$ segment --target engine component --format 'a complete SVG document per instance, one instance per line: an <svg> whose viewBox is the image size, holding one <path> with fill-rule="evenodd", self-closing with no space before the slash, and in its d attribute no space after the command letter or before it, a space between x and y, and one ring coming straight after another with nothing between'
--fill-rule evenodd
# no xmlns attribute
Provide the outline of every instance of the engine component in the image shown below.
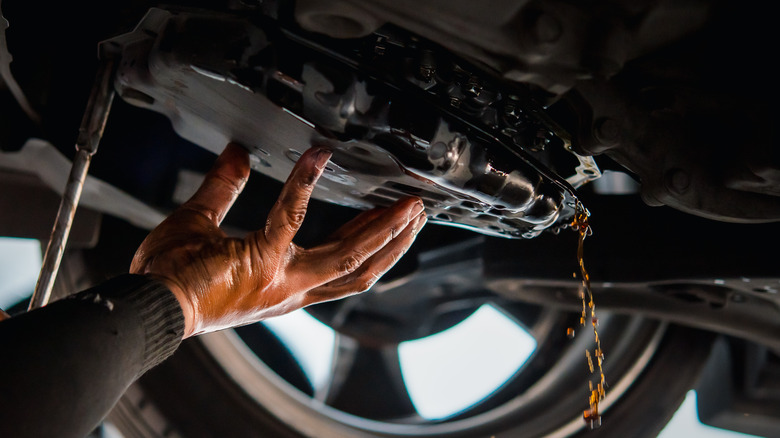
<svg viewBox="0 0 780 438"><path fill-rule="evenodd" d="M695 0L635 2L620 0L587 3L562 0L492 2L490 9L478 2L454 0L417 1L413 0L331 0L324 9L317 1L296 2L295 16L303 28L342 38L330 23L360 21L365 27L387 22L418 34L491 69L505 79L539 87L550 94L550 110L571 134L575 150L584 155L605 155L633 173L641 183L641 196L648 205L666 205L681 211L719 221L753 223L780 221L780 162L774 125L778 92L771 58L766 56L774 37L772 14L758 14L738 3Z"/></svg>
<svg viewBox="0 0 780 438"><path fill-rule="evenodd" d="M567 134L547 117L525 87L508 87L472 66L407 33L384 27L365 38L345 41L325 49L313 34L235 15L152 9L134 31L100 44L102 57L119 58L115 85L121 97L130 103L165 114L182 137L217 153L230 141L242 143L253 153L253 169L283 181L302 152L312 144L328 144L335 152L313 195L317 199L361 209L388 205L402 196L417 195L424 200L431 222L463 227L494 236L531 238L548 229L555 230L567 225L578 201L573 188L601 175L592 159L572 153ZM550 168L572 166L576 173L566 181Z"/></svg>

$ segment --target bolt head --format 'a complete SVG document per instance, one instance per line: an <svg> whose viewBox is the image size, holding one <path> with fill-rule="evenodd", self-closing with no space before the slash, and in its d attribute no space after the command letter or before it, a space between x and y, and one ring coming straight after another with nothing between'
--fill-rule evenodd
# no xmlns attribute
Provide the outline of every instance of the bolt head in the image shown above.
<svg viewBox="0 0 780 438"><path fill-rule="evenodd" d="M424 65L419 67L419 74L421 78L422 78L426 81L430 81L433 77L435 72L435 69L431 66Z"/></svg>
<svg viewBox="0 0 780 438"><path fill-rule="evenodd" d="M601 143L607 146L614 146L618 144L621 138L621 128L619 122L611 118L602 118L596 121L594 132L597 140Z"/></svg>

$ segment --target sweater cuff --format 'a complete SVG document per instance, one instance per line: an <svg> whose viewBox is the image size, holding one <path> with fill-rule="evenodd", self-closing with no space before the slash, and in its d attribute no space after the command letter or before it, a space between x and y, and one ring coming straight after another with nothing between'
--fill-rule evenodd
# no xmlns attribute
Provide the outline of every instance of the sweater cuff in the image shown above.
<svg viewBox="0 0 780 438"><path fill-rule="evenodd" d="M166 359L174 353L182 341L184 330L184 317L179 302L171 291L161 282L142 275L130 274L125 274L114 278L99 286L99 292L92 290L105 298L130 307L134 310L140 319L146 341L144 350L143 365L137 377Z"/></svg>

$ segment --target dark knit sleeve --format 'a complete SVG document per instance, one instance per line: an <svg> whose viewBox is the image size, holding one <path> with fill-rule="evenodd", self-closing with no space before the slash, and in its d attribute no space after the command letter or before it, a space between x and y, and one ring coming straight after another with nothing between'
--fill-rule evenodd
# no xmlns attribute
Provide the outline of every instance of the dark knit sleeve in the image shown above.
<svg viewBox="0 0 780 438"><path fill-rule="evenodd" d="M105 306L127 305L137 313L144 334L145 344L142 366L138 376L142 374L167 358L177 349L182 339L184 327L184 320L181 308L177 299L163 283L140 275L127 274L111 280L98 287L75 296L80 299L105 300Z"/></svg>
<svg viewBox="0 0 780 438"><path fill-rule="evenodd" d="M83 437L96 427L134 380L173 353L180 343L183 332L183 316L177 300L163 284L143 276L123 275L93 288L34 311L0 322L0 436L27 437L53 436L62 437Z"/></svg>

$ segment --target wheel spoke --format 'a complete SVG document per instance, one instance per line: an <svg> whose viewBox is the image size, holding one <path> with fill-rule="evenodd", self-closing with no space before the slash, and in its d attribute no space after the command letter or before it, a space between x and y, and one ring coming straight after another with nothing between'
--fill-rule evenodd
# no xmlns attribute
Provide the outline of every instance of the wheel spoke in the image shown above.
<svg viewBox="0 0 780 438"><path fill-rule="evenodd" d="M558 337L563 333L565 333L565 329L561 329L561 325L566 325L568 320L572 319L556 309L538 306L532 304L501 300L493 300L491 304L528 332L539 344L545 343L550 335Z"/></svg>
<svg viewBox="0 0 780 438"><path fill-rule="evenodd" d="M358 416L375 419L389 419L416 416L416 412L410 399L402 377L398 355L397 346L385 346L377 348L359 344L356 340L340 335L336 342L331 378L326 386L316 391L315 398L333 407Z"/></svg>
<svg viewBox="0 0 780 438"><path fill-rule="evenodd" d="M305 372L298 361L285 344L270 330L262 324L253 324L236 328L235 331L247 345L258 357L294 387L307 394L313 394L314 390Z"/></svg>

